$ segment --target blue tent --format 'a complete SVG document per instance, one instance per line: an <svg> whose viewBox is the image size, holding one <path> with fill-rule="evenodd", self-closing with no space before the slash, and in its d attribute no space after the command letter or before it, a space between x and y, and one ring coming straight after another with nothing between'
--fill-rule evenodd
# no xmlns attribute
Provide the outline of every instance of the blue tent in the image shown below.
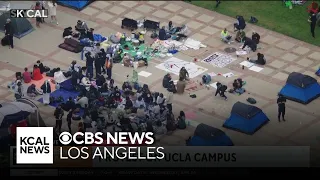
<svg viewBox="0 0 320 180"><path fill-rule="evenodd" d="M279 94L283 95L285 97L290 100L298 102L303 104L307 104L311 102L313 100L320 96L320 86L316 79L307 75L304 75L300 73L294 72L292 72L288 77L286 84L281 90Z"/></svg>
<svg viewBox="0 0 320 180"><path fill-rule="evenodd" d="M233 143L231 139L222 131L216 128L203 124L199 124L196 129L194 133L194 135L187 144L189 146L233 146Z"/></svg>
<svg viewBox="0 0 320 180"><path fill-rule="evenodd" d="M260 108L250 105L239 102L238 102L234 104L231 112L231 116L227 119L223 125L223 127L241 132L247 134L251 135L253 134L269 121L268 117L264 114Z"/></svg>
<svg viewBox="0 0 320 180"><path fill-rule="evenodd" d="M315 74L318 76L320 76L320 67L316 72Z"/></svg>
<svg viewBox="0 0 320 180"><path fill-rule="evenodd" d="M79 11L80 11L86 7L88 5L93 2L93 0L89 0L77 1L69 1L63 0L59 0L56 2L60 5L65 6L70 8L75 9Z"/></svg>

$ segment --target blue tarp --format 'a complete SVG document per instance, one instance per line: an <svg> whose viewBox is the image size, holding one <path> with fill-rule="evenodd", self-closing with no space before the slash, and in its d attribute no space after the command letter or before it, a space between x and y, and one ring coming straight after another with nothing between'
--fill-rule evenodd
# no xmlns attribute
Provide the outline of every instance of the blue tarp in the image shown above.
<svg viewBox="0 0 320 180"><path fill-rule="evenodd" d="M93 0L79 1L71 1L59 0L56 2L60 5L72 8L73 9L79 10L79 11L83 9L88 5L93 2Z"/></svg>
<svg viewBox="0 0 320 180"><path fill-rule="evenodd" d="M302 73L291 73L289 76L285 86L282 88L279 94L283 95L286 98L290 100L298 102L303 104L307 104L311 102L313 100L320 96L320 86L316 79L313 78L309 76L301 74Z"/></svg>
<svg viewBox="0 0 320 180"><path fill-rule="evenodd" d="M238 103L235 103L232 109L231 116L227 119L223 125L223 127L241 132L247 134L251 135L253 134L269 121L268 117L262 112L262 110L254 106L246 104L240 102L236 102ZM247 115L244 114L245 111ZM248 110L244 111L244 109Z"/></svg>
<svg viewBox="0 0 320 180"><path fill-rule="evenodd" d="M189 146L233 146L233 143L231 139L222 131L221 130L205 124L199 124L196 129L194 133L194 135L187 144Z"/></svg>
<svg viewBox="0 0 320 180"><path fill-rule="evenodd" d="M319 67L318 72L317 70L315 74L318 76L320 76L320 69Z"/></svg>

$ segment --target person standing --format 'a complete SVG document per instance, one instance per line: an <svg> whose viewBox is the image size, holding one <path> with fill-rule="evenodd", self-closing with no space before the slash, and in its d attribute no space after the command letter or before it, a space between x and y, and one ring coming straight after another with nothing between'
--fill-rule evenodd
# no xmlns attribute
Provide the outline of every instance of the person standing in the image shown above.
<svg viewBox="0 0 320 180"><path fill-rule="evenodd" d="M107 57L109 58L106 58L106 65L107 79L110 80L112 79L112 74L113 60L111 57Z"/></svg>
<svg viewBox="0 0 320 180"><path fill-rule="evenodd" d="M49 1L48 4L49 12L51 19L51 23L53 23L55 21L58 26L58 22L56 16L56 11L57 5L56 1Z"/></svg>
<svg viewBox="0 0 320 180"><path fill-rule="evenodd" d="M5 35L8 39L9 44L9 48L14 48L13 41L13 28L11 23L11 19L7 19L4 29L5 31Z"/></svg>
<svg viewBox="0 0 320 180"><path fill-rule="evenodd" d="M172 106L173 96L173 92L171 91L169 91L167 95L166 102L167 106L167 110L168 108L170 115L172 112Z"/></svg>
<svg viewBox="0 0 320 180"><path fill-rule="evenodd" d="M43 92L43 103L46 105L50 104L50 98L51 90L51 86L49 80L46 80L42 86L41 87L41 88Z"/></svg>
<svg viewBox="0 0 320 180"><path fill-rule="evenodd" d="M56 119L56 127L55 127L58 132L60 133L61 131L62 122L62 118L64 115L64 110L63 112L62 107L61 105L57 105L59 106L55 109L54 114L54 115Z"/></svg>
<svg viewBox="0 0 320 180"><path fill-rule="evenodd" d="M278 108L278 120L280 123L280 118L282 115L282 120L285 121L285 111L286 107L285 109L286 98L283 96L279 94L279 96L277 100Z"/></svg>
<svg viewBox="0 0 320 180"><path fill-rule="evenodd" d="M90 80L93 76L93 69L94 59L91 55L91 52L88 52L85 54L86 58L86 63L87 71L86 75Z"/></svg>
<svg viewBox="0 0 320 180"><path fill-rule="evenodd" d="M310 23L311 33L313 38L315 38L315 29L317 21L316 15L314 12L310 17L310 19L308 20Z"/></svg>
<svg viewBox="0 0 320 180"><path fill-rule="evenodd" d="M220 6L221 1L220 0L216 0L216 4L215 8L218 8L219 4Z"/></svg>
<svg viewBox="0 0 320 180"><path fill-rule="evenodd" d="M74 109L70 109L67 115L66 121L67 119L67 124L70 134L71 132L71 123Z"/></svg>

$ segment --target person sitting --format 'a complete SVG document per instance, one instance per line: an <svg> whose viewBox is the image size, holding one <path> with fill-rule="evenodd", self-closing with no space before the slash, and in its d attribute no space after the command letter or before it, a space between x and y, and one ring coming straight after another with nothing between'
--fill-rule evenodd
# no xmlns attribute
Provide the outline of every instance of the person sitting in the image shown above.
<svg viewBox="0 0 320 180"><path fill-rule="evenodd" d="M223 31L222 29L221 36L221 40L226 43L230 44L231 42L231 40L232 36L230 35L229 34L227 30L228 29L224 29Z"/></svg>
<svg viewBox="0 0 320 180"><path fill-rule="evenodd" d="M178 82L177 83L177 87L176 85L177 89L177 94L183 94L186 87L186 83L183 78L180 78Z"/></svg>
<svg viewBox="0 0 320 180"><path fill-rule="evenodd" d="M172 132L172 131L176 130L177 126L175 122L174 116L173 113L167 113L166 122L166 128L167 130Z"/></svg>
<svg viewBox="0 0 320 180"><path fill-rule="evenodd" d="M35 84L31 84L27 89L27 95L32 98L36 97L38 95Z"/></svg>
<svg viewBox="0 0 320 180"><path fill-rule="evenodd" d="M17 79L16 84L14 91L14 94L16 95L14 95L16 99L20 99L21 98L24 96L24 89L20 80L18 80Z"/></svg>
<svg viewBox="0 0 320 180"><path fill-rule="evenodd" d="M145 32L145 31L141 31L143 32L139 32L139 38L138 38L140 46L142 44L144 44L145 40L144 38Z"/></svg>
<svg viewBox="0 0 320 180"><path fill-rule="evenodd" d="M239 30L236 34L236 36L235 40L238 42L242 43L245 39L246 35L244 31L243 30Z"/></svg>
<svg viewBox="0 0 320 180"><path fill-rule="evenodd" d="M71 98L70 96L66 102L61 104L62 109L65 111L70 111L71 109L75 109L76 107L76 105L72 97Z"/></svg>
<svg viewBox="0 0 320 180"><path fill-rule="evenodd" d="M180 111L180 113L177 119L177 128L180 129L186 129L186 117L184 112L182 111Z"/></svg>
<svg viewBox="0 0 320 180"><path fill-rule="evenodd" d="M171 21L169 21L168 26L168 33L170 34L174 34L175 32L175 27L173 26L173 22Z"/></svg>
<svg viewBox="0 0 320 180"><path fill-rule="evenodd" d="M72 36L73 32L72 31L72 27L68 27L64 29L63 34L63 38L67 37Z"/></svg>
<svg viewBox="0 0 320 180"><path fill-rule="evenodd" d="M124 82L122 86L122 90L124 91L125 96L129 96L132 91L133 88L132 87L129 83L130 82Z"/></svg>
<svg viewBox="0 0 320 180"><path fill-rule="evenodd" d="M91 40L92 41L94 41L94 29L92 28L90 28L87 32L86 34L87 38Z"/></svg>
<svg viewBox="0 0 320 180"><path fill-rule="evenodd" d="M239 30L241 30L245 29L246 25L245 21L243 17L244 16L236 16L237 21L238 22L234 23L234 28L235 32Z"/></svg>
<svg viewBox="0 0 320 180"><path fill-rule="evenodd" d="M125 101L126 99L125 105L125 109L124 107L125 110L132 109L133 108L133 104L132 100L128 97L126 97L126 98Z"/></svg>
<svg viewBox="0 0 320 180"><path fill-rule="evenodd" d="M64 75L64 74L59 67L57 69L56 67L56 72L54 74L54 79L56 83L61 83L67 80L67 79Z"/></svg>
<svg viewBox="0 0 320 180"><path fill-rule="evenodd" d="M164 77L162 83L163 87L165 88L169 88L170 82L171 80L172 82L172 79L170 73L167 73Z"/></svg>
<svg viewBox="0 0 320 180"><path fill-rule="evenodd" d="M88 106L88 101L89 101L87 97L85 96L79 95L81 96L78 96L75 102L75 104L82 108L84 108Z"/></svg>
<svg viewBox="0 0 320 180"><path fill-rule="evenodd" d="M186 38L189 33L188 27L186 25L182 25L182 27L177 27L175 28L175 32L177 36L175 39L177 41L181 40L182 38Z"/></svg>
<svg viewBox="0 0 320 180"><path fill-rule="evenodd" d="M78 20L76 26L75 25L75 30L79 31L81 33L86 33L89 29L86 22L84 21Z"/></svg>
<svg viewBox="0 0 320 180"><path fill-rule="evenodd" d="M243 82L242 79L235 79L233 83L233 88L234 92L239 93L239 95L243 94L245 91L242 87Z"/></svg>
<svg viewBox="0 0 320 180"><path fill-rule="evenodd" d="M81 85L82 85L87 88L89 88L91 86L91 82L89 78L85 76L81 79Z"/></svg>
<svg viewBox="0 0 320 180"><path fill-rule="evenodd" d="M88 92L86 93L86 97L88 97L89 101L90 102L96 100L100 97L99 91L93 86L91 85L89 88Z"/></svg>
<svg viewBox="0 0 320 180"><path fill-rule="evenodd" d="M28 68L24 68L24 72L25 71L22 75L24 82L25 83L30 83L32 79L31 76L31 74L28 70Z"/></svg>
<svg viewBox="0 0 320 180"><path fill-rule="evenodd" d="M121 93L117 86L115 86L113 90L113 92L111 96L113 97L114 101L119 102L123 101L121 99Z"/></svg>
<svg viewBox="0 0 320 180"><path fill-rule="evenodd" d="M165 99L163 94L161 93L160 93L156 100L156 104L159 104L161 106L165 103Z"/></svg>
<svg viewBox="0 0 320 180"><path fill-rule="evenodd" d="M264 54L258 53L257 54L257 60L253 60L249 58L247 58L248 61L252 63L254 63L260 65L265 65L266 64L266 60L264 56Z"/></svg>
<svg viewBox="0 0 320 180"><path fill-rule="evenodd" d="M259 44L260 40L260 36L257 32L253 32L252 35L252 40L257 44Z"/></svg>
<svg viewBox="0 0 320 180"><path fill-rule="evenodd" d="M101 94L101 95L105 96L109 96L110 94L109 87L108 89L108 84L106 81L99 89L99 90Z"/></svg>
<svg viewBox="0 0 320 180"><path fill-rule="evenodd" d="M166 128L160 120L158 121L157 121L155 126L153 127L154 131L154 133L156 137L157 140L161 138L163 134L164 136L167 132L167 129Z"/></svg>
<svg viewBox="0 0 320 180"><path fill-rule="evenodd" d="M96 79L96 85L101 87L106 81L105 77L101 74L97 74Z"/></svg>
<svg viewBox="0 0 320 180"><path fill-rule="evenodd" d="M180 70L179 74L179 78L183 79L184 80L189 80L189 74L185 67L182 67Z"/></svg>
<svg viewBox="0 0 320 180"><path fill-rule="evenodd" d="M69 67L68 71L73 72L73 71L80 72L81 72L81 66L77 64L77 61L73 60L75 61L72 61Z"/></svg>
<svg viewBox="0 0 320 180"><path fill-rule="evenodd" d="M145 110L143 105L140 105L137 110L136 117L139 119L145 119L146 115Z"/></svg>
<svg viewBox="0 0 320 180"><path fill-rule="evenodd" d="M39 67L41 75L42 74L47 71L46 70L46 69L43 64L44 63L39 62L41 61L39 60L36 62L38 67Z"/></svg>
<svg viewBox="0 0 320 180"><path fill-rule="evenodd" d="M141 95L139 98L138 96L138 98L135 102L135 103L134 107L138 108L142 106L145 107L146 107L145 103Z"/></svg>
<svg viewBox="0 0 320 180"><path fill-rule="evenodd" d="M247 45L254 53L257 49L257 45L254 41L249 38L246 38L246 39L242 48L244 51L244 47L245 49Z"/></svg>
<svg viewBox="0 0 320 180"><path fill-rule="evenodd" d="M158 35L160 41L161 40L166 40L171 37L168 35L167 34L164 25L159 31L159 37Z"/></svg>
<svg viewBox="0 0 320 180"><path fill-rule="evenodd" d="M33 74L33 80L37 81L42 79L43 77L38 66L36 65L34 65L33 71L32 76Z"/></svg>
<svg viewBox="0 0 320 180"><path fill-rule="evenodd" d="M167 89L168 91L173 93L177 93L176 85L175 85L173 81L170 81L169 83L169 87Z"/></svg>

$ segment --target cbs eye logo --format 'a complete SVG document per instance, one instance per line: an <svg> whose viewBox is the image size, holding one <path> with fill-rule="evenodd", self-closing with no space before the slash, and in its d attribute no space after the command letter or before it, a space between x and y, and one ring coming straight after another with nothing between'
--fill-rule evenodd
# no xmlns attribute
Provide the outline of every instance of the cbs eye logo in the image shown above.
<svg viewBox="0 0 320 180"><path fill-rule="evenodd" d="M59 140L61 144L66 145L70 144L72 141L72 135L68 132L62 132L59 136Z"/></svg>

